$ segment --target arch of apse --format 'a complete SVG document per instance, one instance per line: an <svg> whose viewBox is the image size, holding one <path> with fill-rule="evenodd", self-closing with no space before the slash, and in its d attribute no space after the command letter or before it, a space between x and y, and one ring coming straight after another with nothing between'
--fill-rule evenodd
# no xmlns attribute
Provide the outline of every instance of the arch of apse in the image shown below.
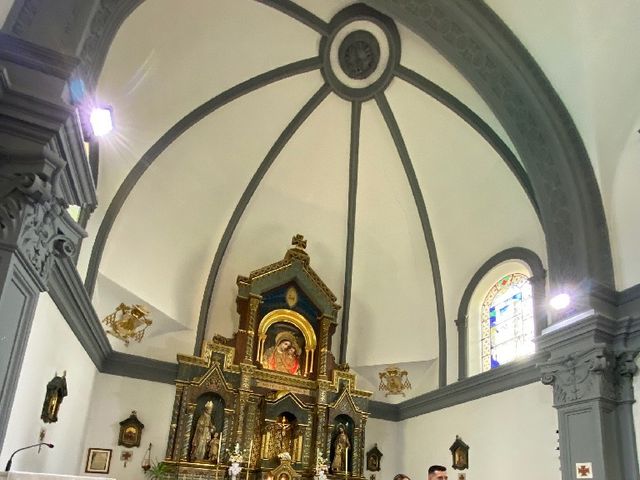
<svg viewBox="0 0 640 480"><path fill-rule="evenodd" d="M540 216L546 238L551 280L554 285L572 281L591 280L610 288L613 284L613 271L604 211L592 167L581 139L568 113L538 66L515 37L493 12L484 4L459 0L366 0L368 4L388 14L413 30L442 53L471 83L494 111L518 150L540 208ZM140 4L141 0L129 0L121 3L128 6L105 13L100 6L94 16L107 16L106 26L97 32L100 41L89 43L86 38L81 52L85 74L97 79L109 47L119 27L129 14ZM262 1L277 8L322 33L326 23L292 3L284 0ZM92 291L99 261L106 239L102 225L92 255L92 267L88 273L87 288ZM121 205L115 197L102 224L112 225ZM146 155L134 168L140 175L146 169L151 155ZM124 183L133 187L128 176Z"/></svg>

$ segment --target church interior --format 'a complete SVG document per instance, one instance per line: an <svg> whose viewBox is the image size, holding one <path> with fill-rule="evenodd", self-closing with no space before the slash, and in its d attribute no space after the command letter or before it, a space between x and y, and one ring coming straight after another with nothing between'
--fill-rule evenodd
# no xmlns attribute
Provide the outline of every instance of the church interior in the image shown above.
<svg viewBox="0 0 640 480"><path fill-rule="evenodd" d="M640 480L637 433L640 416L635 396L640 345L640 64L631 53L640 42L640 6L637 1L495 0L4 0L0 5L0 463L9 480L95 476L125 480L390 480L397 474L427 480L429 465L446 466L448 479L575 479Z"/></svg>

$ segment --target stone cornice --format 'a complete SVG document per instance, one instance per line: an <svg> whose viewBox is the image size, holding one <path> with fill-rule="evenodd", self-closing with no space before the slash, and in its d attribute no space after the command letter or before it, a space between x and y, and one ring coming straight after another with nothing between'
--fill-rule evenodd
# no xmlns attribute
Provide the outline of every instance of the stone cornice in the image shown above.
<svg viewBox="0 0 640 480"><path fill-rule="evenodd" d="M178 364L137 356L115 351L112 351L105 360L100 371L103 373L139 379L161 383L171 384L175 384L178 372Z"/></svg>
<svg viewBox="0 0 640 480"><path fill-rule="evenodd" d="M545 359L547 355L543 353L539 353L525 360L516 361L445 386L433 391L405 401L397 405L399 412L399 420L403 420L446 408L514 388L537 382L540 378L540 373L537 364Z"/></svg>
<svg viewBox="0 0 640 480"><path fill-rule="evenodd" d="M49 282L49 294L69 325L76 337L87 353L98 370L102 371L112 350L98 317L85 290L81 279L71 259L66 259L56 263Z"/></svg>
<svg viewBox="0 0 640 480"><path fill-rule="evenodd" d="M5 33L0 32L0 61L8 61L15 64L50 75L62 80L68 80L80 63L79 59L58 52Z"/></svg>

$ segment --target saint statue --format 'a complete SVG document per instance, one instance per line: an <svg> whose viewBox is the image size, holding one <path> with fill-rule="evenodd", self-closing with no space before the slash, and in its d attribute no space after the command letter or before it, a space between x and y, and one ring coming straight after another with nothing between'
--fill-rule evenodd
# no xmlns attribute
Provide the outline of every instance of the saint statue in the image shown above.
<svg viewBox="0 0 640 480"><path fill-rule="evenodd" d="M207 458L206 453L212 439L212 435L215 430L211 417L213 409L213 403L210 399L205 405L204 409L197 422L192 442L191 455L191 461L205 460Z"/></svg>
<svg viewBox="0 0 640 480"><path fill-rule="evenodd" d="M218 456L220 447L220 432L214 432L210 442L209 443L209 450L208 459L213 462L219 462Z"/></svg>
<svg viewBox="0 0 640 480"><path fill-rule="evenodd" d="M280 331L275 338L275 345L265 350L261 363L263 368L291 374L296 375L300 375L300 364L299 359L300 353L300 347L293 333L286 331Z"/></svg>
<svg viewBox="0 0 640 480"><path fill-rule="evenodd" d="M344 471L348 468L347 463L347 449L351 447L350 441L343 424L339 424L337 428L338 432L333 442L334 452L334 457L331 463L331 468L332 472L340 472Z"/></svg>

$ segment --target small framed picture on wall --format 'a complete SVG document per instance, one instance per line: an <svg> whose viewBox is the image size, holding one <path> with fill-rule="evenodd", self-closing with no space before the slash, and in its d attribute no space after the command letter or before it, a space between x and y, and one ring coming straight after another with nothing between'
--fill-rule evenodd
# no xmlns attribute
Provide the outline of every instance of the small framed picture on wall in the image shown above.
<svg viewBox="0 0 640 480"><path fill-rule="evenodd" d="M112 451L111 449L89 448L88 451L85 472L88 473L100 473L105 474L109 472Z"/></svg>

